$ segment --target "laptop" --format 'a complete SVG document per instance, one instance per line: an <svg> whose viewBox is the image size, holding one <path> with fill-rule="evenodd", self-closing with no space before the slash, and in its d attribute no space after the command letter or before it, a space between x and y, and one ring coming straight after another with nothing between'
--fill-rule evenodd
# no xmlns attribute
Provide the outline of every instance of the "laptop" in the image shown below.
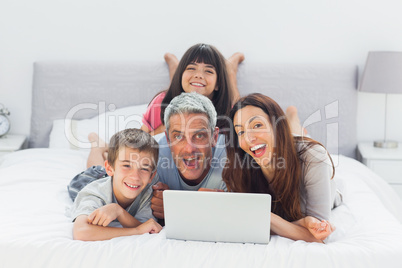
<svg viewBox="0 0 402 268"><path fill-rule="evenodd" d="M257 194L222 192L184 191L168 190L163 191L166 236L169 239L192 240L202 241L225 242L268 244L270 239L270 226L271 196L268 194Z"/></svg>

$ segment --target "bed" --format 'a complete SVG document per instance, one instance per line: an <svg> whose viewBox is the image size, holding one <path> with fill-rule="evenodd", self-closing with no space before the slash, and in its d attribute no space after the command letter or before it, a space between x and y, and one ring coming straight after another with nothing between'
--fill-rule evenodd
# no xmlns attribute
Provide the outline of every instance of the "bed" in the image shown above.
<svg viewBox="0 0 402 268"><path fill-rule="evenodd" d="M310 135L328 147L336 165L336 178L344 197L344 204L332 211L331 220L337 229L324 244L310 243L272 236L269 245L183 241L166 239L165 230L158 234L122 237L106 241L86 242L72 240L72 222L68 216L71 204L66 187L73 176L85 169L89 146L86 136L90 131L97 131L101 137L107 139L115 132L124 127L137 127L141 125L141 115L150 99L159 91L168 86L168 70L163 62L37 62L34 66L31 130L28 149L6 155L0 166L0 216L0 267L381 267L400 267L402 260L402 202L387 183L355 159L356 141L357 70L355 66L333 65L275 65L264 63L245 63L240 66L238 76L239 89L242 95L253 92L261 92L274 98L284 109L289 105L296 105L303 123Z"/></svg>

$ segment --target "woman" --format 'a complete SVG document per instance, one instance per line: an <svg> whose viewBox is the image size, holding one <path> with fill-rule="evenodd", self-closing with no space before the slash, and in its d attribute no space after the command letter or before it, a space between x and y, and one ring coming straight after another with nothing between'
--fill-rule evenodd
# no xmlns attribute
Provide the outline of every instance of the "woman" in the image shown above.
<svg viewBox="0 0 402 268"><path fill-rule="evenodd" d="M256 93L241 98L234 106L230 113L230 117L233 122L232 137L227 136L227 153L228 161L223 173L223 179L227 185L229 191L240 192L263 193L272 194L271 232L295 240L302 240L310 242L321 242L334 230L329 221L331 209L341 203L341 196L336 190L335 180L333 180L334 168L331 158L323 146L314 140L304 137L293 137L286 116L278 104L269 97Z"/></svg>

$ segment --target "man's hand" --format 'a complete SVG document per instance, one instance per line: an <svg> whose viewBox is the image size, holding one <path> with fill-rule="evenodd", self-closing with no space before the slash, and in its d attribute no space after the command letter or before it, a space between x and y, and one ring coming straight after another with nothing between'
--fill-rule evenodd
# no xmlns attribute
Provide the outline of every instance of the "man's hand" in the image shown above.
<svg viewBox="0 0 402 268"><path fill-rule="evenodd" d="M88 217L88 223L95 225L104 226L108 226L113 220L117 219L120 214L122 213L122 209L118 204L114 203L112 203L99 208L92 212Z"/></svg>
<svg viewBox="0 0 402 268"><path fill-rule="evenodd" d="M162 230L162 226L159 224L153 219L150 219L148 220L137 227L136 228L138 232L138 234L143 234L148 233L152 234L154 233L158 233Z"/></svg>
<svg viewBox="0 0 402 268"><path fill-rule="evenodd" d="M153 210L153 214L155 217L160 219L164 219L163 199L163 191L169 189L168 185L165 184L161 182L159 182L152 186L153 190L153 196L151 200L151 209Z"/></svg>
<svg viewBox="0 0 402 268"><path fill-rule="evenodd" d="M201 188L197 191L201 191L216 192L224 192L224 190L220 189L215 189L205 188Z"/></svg>

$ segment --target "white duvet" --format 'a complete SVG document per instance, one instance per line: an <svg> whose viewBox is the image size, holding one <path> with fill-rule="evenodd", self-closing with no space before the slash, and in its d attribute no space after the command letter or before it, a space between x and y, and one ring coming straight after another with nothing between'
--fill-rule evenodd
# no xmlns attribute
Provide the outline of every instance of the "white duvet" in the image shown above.
<svg viewBox="0 0 402 268"><path fill-rule="evenodd" d="M188 241L166 240L165 230L158 234L123 237L101 242L84 242L72 240L72 224L66 212L72 203L68 196L66 186L73 176L85 169L86 153L72 150L48 149L29 149L7 155L0 168L0 267L157 267L402 267L402 202L385 182L360 163L352 159L340 156L336 172L337 179L344 196L344 204L333 211L331 220L337 228L325 244L309 243L272 236L269 245L198 242Z"/></svg>

